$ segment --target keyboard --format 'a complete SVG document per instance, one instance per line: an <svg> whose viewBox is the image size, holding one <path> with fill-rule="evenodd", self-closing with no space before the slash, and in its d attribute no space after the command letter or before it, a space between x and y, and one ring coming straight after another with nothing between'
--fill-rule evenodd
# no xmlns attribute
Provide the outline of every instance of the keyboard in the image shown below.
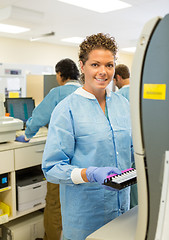
<svg viewBox="0 0 169 240"><path fill-rule="evenodd" d="M48 129L45 127L41 127L37 133L35 133L37 134L32 137L34 138L43 137L47 136L48 132Z"/></svg>
<svg viewBox="0 0 169 240"><path fill-rule="evenodd" d="M120 190L127 187L132 185L136 183L137 183L137 174L136 169L132 168L127 169L120 172L122 173L118 175L119 174L112 174L108 176L107 177L104 181L104 185L106 185L116 189Z"/></svg>
<svg viewBox="0 0 169 240"><path fill-rule="evenodd" d="M45 127L41 127L34 137L32 138L45 137L46 137L48 133L48 129ZM25 135L25 130L19 130L17 131L16 132L16 137L20 136L21 135Z"/></svg>
<svg viewBox="0 0 169 240"><path fill-rule="evenodd" d="M23 130L17 130L16 133L16 137L23 135L25 135L25 131Z"/></svg>

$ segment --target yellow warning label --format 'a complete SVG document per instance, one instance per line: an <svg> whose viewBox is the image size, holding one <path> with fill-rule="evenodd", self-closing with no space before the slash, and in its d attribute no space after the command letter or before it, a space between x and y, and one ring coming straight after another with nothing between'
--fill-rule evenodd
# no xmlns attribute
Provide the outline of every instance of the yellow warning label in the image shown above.
<svg viewBox="0 0 169 240"><path fill-rule="evenodd" d="M166 84L144 84L143 94L143 98L146 99L164 100L166 99Z"/></svg>
<svg viewBox="0 0 169 240"><path fill-rule="evenodd" d="M19 98L19 92L9 92L9 98Z"/></svg>

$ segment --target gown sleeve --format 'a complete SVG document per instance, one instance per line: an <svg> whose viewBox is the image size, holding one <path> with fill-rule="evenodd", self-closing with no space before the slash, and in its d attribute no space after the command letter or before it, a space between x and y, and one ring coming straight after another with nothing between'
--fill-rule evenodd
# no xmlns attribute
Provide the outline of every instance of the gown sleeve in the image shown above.
<svg viewBox="0 0 169 240"><path fill-rule="evenodd" d="M77 166L71 166L71 158L73 157L75 144L73 126L73 119L71 115L71 111L67 105L67 101L63 101L58 104L52 114L49 126L48 135L43 156L42 165L42 169L47 180L47 181L58 184L60 183L73 184L71 177L71 173L74 168L77 168Z"/></svg>
<svg viewBox="0 0 169 240"><path fill-rule="evenodd" d="M31 138L37 133L39 129L49 123L52 112L58 102L57 100L57 96L59 96L59 86L58 88L52 89L39 105L34 109L32 113L32 117L29 118L26 123L26 127L25 134L27 138Z"/></svg>

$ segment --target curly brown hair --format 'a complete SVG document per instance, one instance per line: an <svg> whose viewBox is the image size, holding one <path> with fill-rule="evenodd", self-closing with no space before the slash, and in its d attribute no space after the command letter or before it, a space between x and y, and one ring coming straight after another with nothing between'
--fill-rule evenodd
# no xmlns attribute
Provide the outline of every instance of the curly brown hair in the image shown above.
<svg viewBox="0 0 169 240"><path fill-rule="evenodd" d="M80 47L79 54L79 61L82 61L84 65L85 63L88 59L88 56L91 51L95 49L103 49L111 51L115 58L116 60L116 56L118 49L118 47L114 37L113 37L108 34L98 33L99 34L94 34L90 36L87 36L85 40L81 43L79 47ZM83 84L84 82L84 74L81 74L81 80Z"/></svg>

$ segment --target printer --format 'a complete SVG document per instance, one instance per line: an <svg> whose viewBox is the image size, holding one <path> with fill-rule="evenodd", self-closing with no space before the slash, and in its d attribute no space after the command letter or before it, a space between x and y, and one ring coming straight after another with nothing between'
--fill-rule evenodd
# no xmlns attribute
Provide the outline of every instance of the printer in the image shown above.
<svg viewBox="0 0 169 240"><path fill-rule="evenodd" d="M26 169L24 169L17 171L16 176L17 197L17 210L20 211L24 211L32 208L41 204L45 204L45 199L47 191L47 181L44 176L40 166L35 166L37 167L33 167Z"/></svg>

